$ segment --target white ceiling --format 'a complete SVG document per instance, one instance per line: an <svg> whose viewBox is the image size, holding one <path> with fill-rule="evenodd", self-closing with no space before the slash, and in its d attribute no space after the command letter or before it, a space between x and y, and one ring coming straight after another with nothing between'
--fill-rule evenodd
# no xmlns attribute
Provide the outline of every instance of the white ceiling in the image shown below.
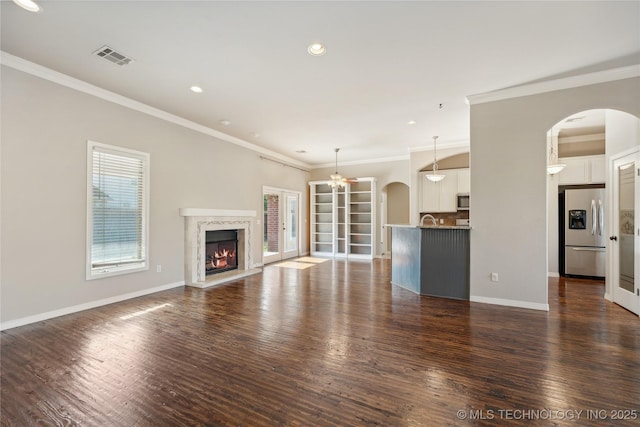
<svg viewBox="0 0 640 427"><path fill-rule="evenodd" d="M438 147L469 141L469 109L464 97L519 85L640 63L640 2L586 1L553 2L363 1L342 2L272 1L42 1L43 12L29 13L9 1L1 1L1 50L139 101L312 166L334 163L334 147L340 147L340 163L407 156L410 149L431 145L432 135L439 135ZM122 68L91 54L105 44L136 60ZM326 55L314 58L307 53L307 45L318 40L327 46ZM200 85L205 92L198 95L188 90L191 85ZM221 125L220 120L229 120L231 125Z"/></svg>

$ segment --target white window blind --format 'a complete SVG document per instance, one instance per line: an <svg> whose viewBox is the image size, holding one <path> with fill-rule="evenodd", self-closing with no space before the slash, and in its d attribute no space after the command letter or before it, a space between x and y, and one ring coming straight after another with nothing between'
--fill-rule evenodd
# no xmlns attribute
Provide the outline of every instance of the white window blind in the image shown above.
<svg viewBox="0 0 640 427"><path fill-rule="evenodd" d="M149 155L131 150L89 142L89 191L88 246L89 250L87 276L93 278L147 269L147 217L148 171Z"/></svg>

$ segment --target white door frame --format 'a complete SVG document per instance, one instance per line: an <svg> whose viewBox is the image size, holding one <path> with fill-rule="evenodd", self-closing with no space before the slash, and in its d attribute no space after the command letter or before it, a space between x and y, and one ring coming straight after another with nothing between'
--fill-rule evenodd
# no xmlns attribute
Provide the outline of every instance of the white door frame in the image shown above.
<svg viewBox="0 0 640 427"><path fill-rule="evenodd" d="M301 192L293 190L286 189L268 186L263 186L262 197L264 201L265 194L279 194L279 213L280 223L278 239L279 244L278 248L279 252L268 255L265 255L263 250L263 265L265 264L299 256L301 241L300 206ZM288 196L295 196L297 200L297 206L295 222L297 226L296 235L296 248L285 252L284 238L284 234L286 227L285 218L287 218L285 202ZM263 239L264 242L264 234Z"/></svg>
<svg viewBox="0 0 640 427"><path fill-rule="evenodd" d="M610 268L611 285L610 290L611 299L616 303L636 314L640 315L640 298L638 294L640 289L640 251L637 250L640 246L640 198L637 194L640 187L640 148L635 148L618 154L610 159L610 178L612 183L610 216L611 220L610 236L615 236L617 240L610 240L611 253ZM634 252L634 292L629 292L619 287L620 267L620 250L621 238L620 233L619 190L618 167L631 161L635 162L634 175L636 195L634 202L634 228L633 232Z"/></svg>

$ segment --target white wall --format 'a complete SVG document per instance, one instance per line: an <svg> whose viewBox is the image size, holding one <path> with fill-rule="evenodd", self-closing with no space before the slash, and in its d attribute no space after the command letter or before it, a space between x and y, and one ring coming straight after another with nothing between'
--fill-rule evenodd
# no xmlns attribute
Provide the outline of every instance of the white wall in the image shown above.
<svg viewBox="0 0 640 427"><path fill-rule="evenodd" d="M262 185L301 191L301 218L308 217L307 184L309 173L260 159L258 153L30 75L7 67L2 67L2 78L1 239L1 323L129 294L181 283L184 279L184 221L177 211L182 207L256 210L260 219L262 208ZM150 271L90 281L85 280L86 180L86 140L91 140L151 153L150 252ZM253 243L255 261L262 258L261 227L257 225ZM308 251L307 233L303 233L302 252ZM156 273L157 264L162 265L162 273Z"/></svg>
<svg viewBox="0 0 640 427"><path fill-rule="evenodd" d="M638 146L640 139L640 120L636 117L625 112L613 110L607 110L605 117L605 150L608 157L612 154L623 152ZM640 93L636 93L636 96L640 97Z"/></svg>
<svg viewBox="0 0 640 427"><path fill-rule="evenodd" d="M639 97L640 77L504 100L471 105L471 192L473 199L473 228L471 232L471 300L542 309L548 308L547 259L547 190L546 167L547 159L546 132L559 120L576 112L597 108L616 109L640 116L640 102ZM500 281L496 283L489 280L491 271L499 273Z"/></svg>
<svg viewBox="0 0 640 427"><path fill-rule="evenodd" d="M551 277L558 277L562 272L559 271L559 234L560 232L558 222L559 215L558 194L558 187L559 177L557 173L553 175L547 175L547 181L548 185L547 194L548 198L547 205L547 212L548 216L547 218L548 263L548 275Z"/></svg>

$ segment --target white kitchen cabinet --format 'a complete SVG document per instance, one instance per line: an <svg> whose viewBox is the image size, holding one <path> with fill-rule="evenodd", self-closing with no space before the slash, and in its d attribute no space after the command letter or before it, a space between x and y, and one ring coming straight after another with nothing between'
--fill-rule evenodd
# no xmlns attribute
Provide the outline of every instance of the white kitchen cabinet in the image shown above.
<svg viewBox="0 0 640 427"><path fill-rule="evenodd" d="M560 158L559 162L567 165L562 171L558 173L558 183L561 185L572 185L591 184L604 183L606 180L606 163L604 154L603 155L592 156L570 157Z"/></svg>
<svg viewBox="0 0 640 427"><path fill-rule="evenodd" d="M458 177L458 171L443 171L446 172L446 178L439 183L441 185L440 190L440 212L456 212L457 210Z"/></svg>
<svg viewBox="0 0 640 427"><path fill-rule="evenodd" d="M458 170L442 170L438 172L446 176L442 181L436 182L429 181L425 176L431 172L420 172L420 176L422 188L421 212L455 212L457 208L458 178Z"/></svg>
<svg viewBox="0 0 640 427"><path fill-rule="evenodd" d="M462 170L458 170L458 188L457 192L460 193L470 193L470 169L460 169Z"/></svg>
<svg viewBox="0 0 640 427"><path fill-rule="evenodd" d="M420 212L438 212L440 204L440 188L439 183L435 183L427 180L425 174L420 173L420 177L422 186L421 208Z"/></svg>
<svg viewBox="0 0 640 427"><path fill-rule="evenodd" d="M606 161L604 155L600 156L597 156L591 159L590 160L590 183L605 183L606 179Z"/></svg>

